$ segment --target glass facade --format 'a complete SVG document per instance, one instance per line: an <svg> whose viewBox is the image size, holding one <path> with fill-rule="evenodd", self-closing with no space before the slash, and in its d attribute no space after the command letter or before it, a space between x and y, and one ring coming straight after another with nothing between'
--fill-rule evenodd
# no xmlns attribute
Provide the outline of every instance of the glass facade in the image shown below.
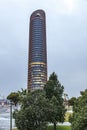
<svg viewBox="0 0 87 130"><path fill-rule="evenodd" d="M46 41L46 29L45 18L45 14L43 10L38 10L34 12L33 12L30 18L30 30L29 37L30 35L29 40L29 55L28 70L28 89L43 89L44 86L47 81L47 62Z"/></svg>

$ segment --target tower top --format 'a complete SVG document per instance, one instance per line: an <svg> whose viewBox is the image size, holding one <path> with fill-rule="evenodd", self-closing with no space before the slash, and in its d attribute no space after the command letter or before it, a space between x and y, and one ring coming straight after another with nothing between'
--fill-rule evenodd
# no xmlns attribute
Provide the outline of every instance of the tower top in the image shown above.
<svg viewBox="0 0 87 130"><path fill-rule="evenodd" d="M32 13L30 18L31 20L35 18L45 19L45 11L41 9L40 9L38 10L37 10Z"/></svg>

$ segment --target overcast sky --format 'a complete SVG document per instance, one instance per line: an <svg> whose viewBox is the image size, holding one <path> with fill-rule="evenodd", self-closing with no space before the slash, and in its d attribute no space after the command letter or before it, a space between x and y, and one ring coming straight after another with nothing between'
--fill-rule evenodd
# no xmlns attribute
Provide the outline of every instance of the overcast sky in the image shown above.
<svg viewBox="0 0 87 130"><path fill-rule="evenodd" d="M28 57L28 52L29 30L29 22L30 16L32 12L38 9L43 9L46 13L46 23L47 43L47 47L48 67L48 77L54 70L57 74L59 80L64 87L65 88L65 92L68 93L69 97L75 96L78 97L81 90L85 90L87 87L87 1L85 0L0 0L0 95L5 97L11 92L21 90L21 88L27 88L27 79Z"/></svg>

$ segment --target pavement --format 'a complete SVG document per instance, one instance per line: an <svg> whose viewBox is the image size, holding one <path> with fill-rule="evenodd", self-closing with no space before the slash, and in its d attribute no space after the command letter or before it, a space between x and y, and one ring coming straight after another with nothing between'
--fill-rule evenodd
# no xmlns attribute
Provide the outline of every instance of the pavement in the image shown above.
<svg viewBox="0 0 87 130"><path fill-rule="evenodd" d="M68 126L72 125L70 124L72 123L66 122L62 123L57 123L57 125ZM51 126L54 124L52 123L47 124L50 126Z"/></svg>

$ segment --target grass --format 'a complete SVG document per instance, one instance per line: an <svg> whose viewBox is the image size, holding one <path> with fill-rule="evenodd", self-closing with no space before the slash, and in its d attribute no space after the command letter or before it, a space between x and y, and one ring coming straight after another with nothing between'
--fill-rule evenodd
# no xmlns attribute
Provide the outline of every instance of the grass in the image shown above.
<svg viewBox="0 0 87 130"><path fill-rule="evenodd" d="M71 127L69 126L57 126L57 130L71 130ZM53 130L53 126L48 126L47 130ZM16 130L18 129L14 129L12 130Z"/></svg>
<svg viewBox="0 0 87 130"><path fill-rule="evenodd" d="M69 126L57 126L57 130L71 130L71 127ZM50 126L46 129L49 130L53 130L53 126Z"/></svg>

